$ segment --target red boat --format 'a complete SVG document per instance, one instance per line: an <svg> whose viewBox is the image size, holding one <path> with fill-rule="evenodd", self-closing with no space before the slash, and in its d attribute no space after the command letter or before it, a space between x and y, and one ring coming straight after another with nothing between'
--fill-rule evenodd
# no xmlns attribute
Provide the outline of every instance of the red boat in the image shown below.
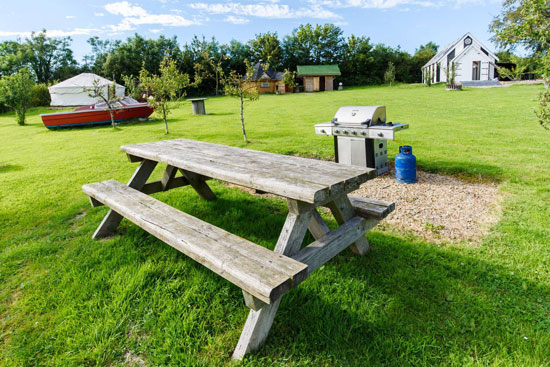
<svg viewBox="0 0 550 367"><path fill-rule="evenodd" d="M111 120L109 110L105 103L98 103L87 106L77 107L74 111L64 112L41 114L42 121L47 128L71 127L78 126L104 124L110 124ZM114 118L116 122L137 118L148 118L154 111L148 103L141 103L130 97L126 97L120 101L115 103L114 112Z"/></svg>

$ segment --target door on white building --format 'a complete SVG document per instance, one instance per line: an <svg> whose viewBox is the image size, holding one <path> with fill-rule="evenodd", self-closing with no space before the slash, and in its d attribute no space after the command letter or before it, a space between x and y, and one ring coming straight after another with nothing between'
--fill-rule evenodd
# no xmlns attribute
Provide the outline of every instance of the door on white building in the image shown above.
<svg viewBox="0 0 550 367"><path fill-rule="evenodd" d="M472 68L472 80L480 80L480 74L481 62L479 61L473 61Z"/></svg>

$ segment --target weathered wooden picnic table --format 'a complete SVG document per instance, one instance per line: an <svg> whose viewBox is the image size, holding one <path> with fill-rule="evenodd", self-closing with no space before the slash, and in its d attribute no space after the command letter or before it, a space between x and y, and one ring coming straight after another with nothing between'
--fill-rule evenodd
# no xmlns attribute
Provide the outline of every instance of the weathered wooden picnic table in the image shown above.
<svg viewBox="0 0 550 367"><path fill-rule="evenodd" d="M140 163L127 185L112 180L84 185L83 190L88 195L93 206L105 205L111 208L92 237L99 238L111 235L124 217L151 234L197 261L242 289L245 303L251 310L233 355L234 359L240 359L247 353L258 348L266 339L283 295L306 279L308 275L349 246L355 254L364 255L370 247L364 234L395 208L393 204L381 201L350 196L348 194L376 175L376 170L324 161L282 155L183 139L122 146L130 161ZM207 184L208 179L215 179L281 196L288 201L288 214L274 250L267 249L176 209L147 195L189 185L205 200L214 200L216 196ZM319 206L328 207L340 226L331 232L317 210ZM147 182L158 163L167 164L162 179L158 181ZM302 243L308 229L316 241L302 248Z"/></svg>

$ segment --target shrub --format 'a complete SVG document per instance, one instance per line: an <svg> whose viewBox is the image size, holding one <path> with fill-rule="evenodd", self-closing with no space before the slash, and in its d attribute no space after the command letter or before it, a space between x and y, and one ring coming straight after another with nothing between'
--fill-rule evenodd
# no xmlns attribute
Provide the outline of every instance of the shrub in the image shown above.
<svg viewBox="0 0 550 367"><path fill-rule="evenodd" d="M40 83L34 85L31 90L31 104L33 107L42 106L49 106L51 101L50 96L47 85L44 83Z"/></svg>
<svg viewBox="0 0 550 367"><path fill-rule="evenodd" d="M537 111L535 111L536 114L542 127L546 129L550 129L550 89L546 89L541 91L539 95L539 107Z"/></svg>

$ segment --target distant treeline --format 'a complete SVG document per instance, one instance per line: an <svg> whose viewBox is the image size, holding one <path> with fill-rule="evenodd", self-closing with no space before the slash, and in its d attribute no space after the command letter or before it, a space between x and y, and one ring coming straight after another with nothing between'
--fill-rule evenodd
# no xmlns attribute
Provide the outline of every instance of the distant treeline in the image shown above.
<svg viewBox="0 0 550 367"><path fill-rule="evenodd" d="M196 64L212 65L212 60L219 64L225 72L234 69L242 73L245 67L245 58L254 63L261 59L277 70L296 70L296 65L339 64L342 75L336 82L342 81L346 85L363 85L383 83L388 63L392 62L396 69L396 81L408 83L421 82L421 67L437 52L438 46L431 42L420 46L413 55L403 50L380 44L373 44L369 37L352 35L346 38L341 28L331 24L319 25L304 24L298 27L290 34L280 39L277 33L264 33L245 43L234 40L227 44L222 44L213 38L209 40L195 36L189 43L179 44L176 37L168 38L161 36L156 39L147 39L137 34L125 40L103 40L98 37L89 38L91 53L85 56L81 65L75 60L70 46L72 41L70 37L60 38L48 38L45 32L34 33L30 38L20 41L7 41L0 43L0 74L9 75L26 66L30 68L38 83L51 83L62 80L82 72L92 72L122 83L122 75L137 76L143 64L150 73L158 72L159 64L165 55L170 55L183 73L193 74ZM215 80L206 79L195 92L199 94L210 94L214 89Z"/></svg>

